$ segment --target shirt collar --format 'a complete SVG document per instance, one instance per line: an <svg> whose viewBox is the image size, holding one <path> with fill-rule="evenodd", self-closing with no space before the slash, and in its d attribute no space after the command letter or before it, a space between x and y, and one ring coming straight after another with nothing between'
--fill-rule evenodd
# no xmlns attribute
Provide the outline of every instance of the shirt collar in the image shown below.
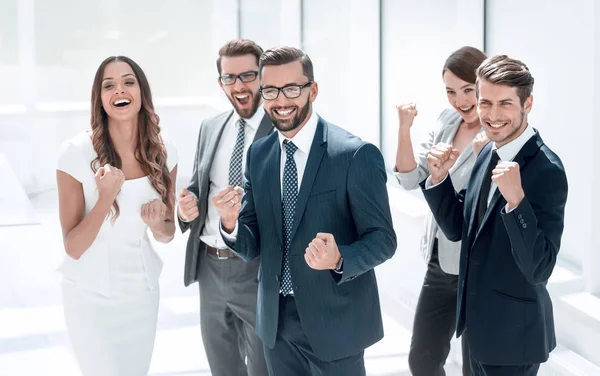
<svg viewBox="0 0 600 376"><path fill-rule="evenodd" d="M263 118L265 114L262 104L260 104L256 112L252 117L248 119L244 119L246 123L246 125L250 126L253 129L258 129ZM239 120L241 118L235 109L232 118L232 119L235 125Z"/></svg>
<svg viewBox="0 0 600 376"><path fill-rule="evenodd" d="M283 151L283 141L287 139L288 140L293 142L295 146L305 154L309 154L310 149L316 132L318 121L318 116L313 110L309 119L307 122L297 134L291 139L286 138L280 131L279 133L279 142Z"/></svg>
<svg viewBox="0 0 600 376"><path fill-rule="evenodd" d="M492 149L497 151L498 155L502 161L512 161L521 149L530 138L536 134L532 127L527 124L525 129L522 134L515 139L506 144L499 148L498 149L494 142Z"/></svg>

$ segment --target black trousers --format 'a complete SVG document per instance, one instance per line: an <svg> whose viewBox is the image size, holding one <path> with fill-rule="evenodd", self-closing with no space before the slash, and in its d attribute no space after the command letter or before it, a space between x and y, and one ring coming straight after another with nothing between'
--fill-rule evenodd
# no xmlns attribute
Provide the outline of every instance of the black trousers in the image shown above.
<svg viewBox="0 0 600 376"><path fill-rule="evenodd" d="M540 364L535 364L515 366L504 366L482 364L471 356L470 361L473 376L536 376L539 370Z"/></svg>
<svg viewBox="0 0 600 376"><path fill-rule="evenodd" d="M445 273L439 265L438 252L438 243L436 238L418 301L413 326L413 331L409 355L409 366L413 376L445 376L444 366L451 347L450 342L455 332L456 324L457 296L457 288L458 276ZM466 376L470 375L470 360L466 335L461 336L462 341L463 375Z"/></svg>
<svg viewBox="0 0 600 376"><path fill-rule="evenodd" d="M364 358L364 351L346 358L328 362L320 360L314 353L302 328L296 305L295 298L291 296L282 297L280 294L278 331L274 348L271 349L265 346L265 354L269 376L365 376Z"/></svg>

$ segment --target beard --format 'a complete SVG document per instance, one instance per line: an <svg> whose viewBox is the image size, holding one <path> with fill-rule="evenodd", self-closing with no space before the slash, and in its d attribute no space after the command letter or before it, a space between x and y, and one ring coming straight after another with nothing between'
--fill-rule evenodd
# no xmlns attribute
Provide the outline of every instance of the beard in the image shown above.
<svg viewBox="0 0 600 376"><path fill-rule="evenodd" d="M260 104L261 97L259 91L255 94L248 90L249 91L245 91L229 95L227 97L237 113L241 117L245 119L249 119L256 113L258 108ZM244 94L246 93L250 95L249 101L250 99L251 103L250 108L241 108L237 101L234 97L234 95L239 94Z"/></svg>
<svg viewBox="0 0 600 376"><path fill-rule="evenodd" d="M281 132L288 132L297 129L307 118L311 108L310 103L310 97L308 97L305 105L301 108L295 107L296 111L295 116L290 119L283 120L276 117L278 116L274 113L274 109L278 109L282 107L274 107L267 111L266 110L267 115L273 123L276 128Z"/></svg>

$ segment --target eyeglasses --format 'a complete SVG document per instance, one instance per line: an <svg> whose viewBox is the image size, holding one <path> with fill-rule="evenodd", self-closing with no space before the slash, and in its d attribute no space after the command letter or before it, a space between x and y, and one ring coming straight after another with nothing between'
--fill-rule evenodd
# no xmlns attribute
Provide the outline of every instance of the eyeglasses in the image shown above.
<svg viewBox="0 0 600 376"><path fill-rule="evenodd" d="M303 85L287 85L281 88L274 87L270 87L264 88L263 87L259 88L259 91L265 100L275 100L279 95L279 91L283 92L284 96L289 99L297 98L301 95L302 89L309 86L313 84L313 81L309 81Z"/></svg>
<svg viewBox="0 0 600 376"><path fill-rule="evenodd" d="M231 85L235 83L238 78L239 78L242 83L245 83L255 81L258 76L258 71L249 71L247 72L242 73L239 75L229 74L220 76L219 78L220 82L224 85Z"/></svg>

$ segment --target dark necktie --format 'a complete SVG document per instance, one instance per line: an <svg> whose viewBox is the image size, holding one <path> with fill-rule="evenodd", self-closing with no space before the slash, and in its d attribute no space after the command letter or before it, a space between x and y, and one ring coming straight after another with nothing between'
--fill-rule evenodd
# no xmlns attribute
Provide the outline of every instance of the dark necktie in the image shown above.
<svg viewBox="0 0 600 376"><path fill-rule="evenodd" d="M480 226L484 216L487 209L487 204L492 181L491 179L492 175L492 171L496 166L500 159L498 155L496 150L492 150L491 160L486 169L482 184L478 202L478 210L477 223L476 230Z"/></svg>
<svg viewBox="0 0 600 376"><path fill-rule="evenodd" d="M246 122L241 117L237 123L238 127L238 131L234 148L231 156L229 170L229 185L234 186L242 186L242 163L244 146L245 132L245 128Z"/></svg>
<svg viewBox="0 0 600 376"><path fill-rule="evenodd" d="M282 203L283 235L283 252L282 267L281 292L284 296L288 294L292 291L292 283L289 262L289 251L293 221L297 201L298 183L298 177L297 170L294 158L294 154L297 148L291 141L285 140L283 142L286 154L286 160L284 168L283 181Z"/></svg>

